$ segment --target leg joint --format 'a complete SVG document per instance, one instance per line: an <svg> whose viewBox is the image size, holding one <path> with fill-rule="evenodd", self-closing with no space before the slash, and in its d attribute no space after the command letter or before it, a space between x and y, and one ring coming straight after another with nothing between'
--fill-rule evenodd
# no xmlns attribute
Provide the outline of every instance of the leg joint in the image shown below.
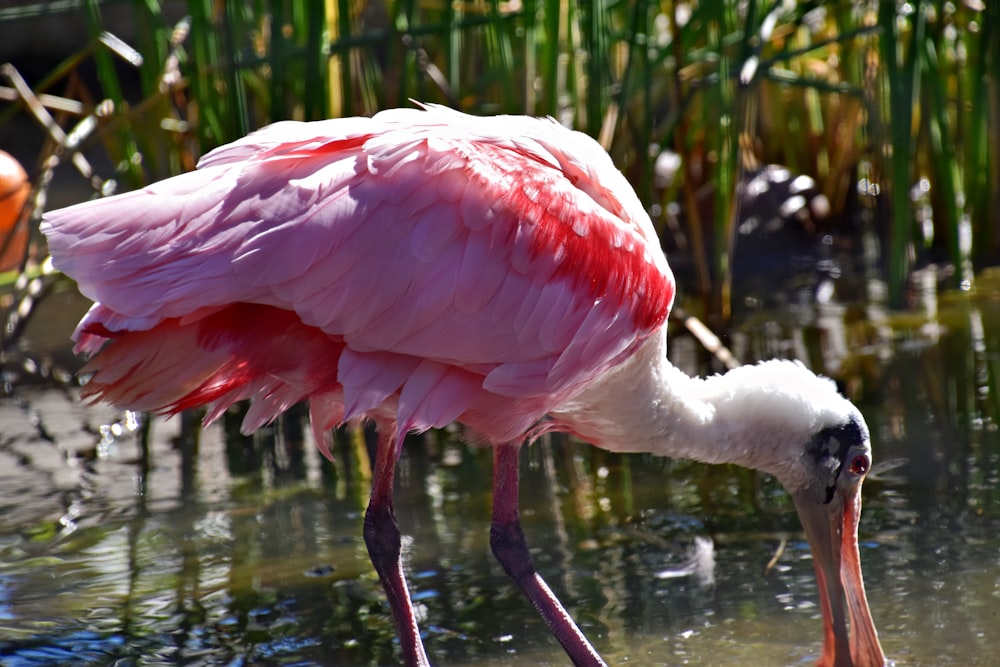
<svg viewBox="0 0 1000 667"><path fill-rule="evenodd" d="M534 575L535 571L533 560L530 555L522 528L518 522L494 522L491 527L490 540L492 552L507 574L517 582L523 577L529 577Z"/></svg>

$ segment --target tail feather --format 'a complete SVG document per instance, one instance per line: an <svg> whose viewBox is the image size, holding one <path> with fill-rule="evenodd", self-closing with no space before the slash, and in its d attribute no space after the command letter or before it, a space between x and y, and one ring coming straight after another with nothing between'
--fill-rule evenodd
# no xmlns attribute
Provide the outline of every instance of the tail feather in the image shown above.
<svg viewBox="0 0 1000 667"><path fill-rule="evenodd" d="M256 396L243 428L248 433L277 416L293 404L317 393L337 391L337 362L345 346L342 341L302 324L295 314L272 307L236 303L197 320L175 318L164 320L148 330L112 332L93 325L81 334L78 345L94 354L84 371L91 376L82 393L87 398L133 409L170 415L197 406L209 404L208 420L216 418L235 402Z"/></svg>

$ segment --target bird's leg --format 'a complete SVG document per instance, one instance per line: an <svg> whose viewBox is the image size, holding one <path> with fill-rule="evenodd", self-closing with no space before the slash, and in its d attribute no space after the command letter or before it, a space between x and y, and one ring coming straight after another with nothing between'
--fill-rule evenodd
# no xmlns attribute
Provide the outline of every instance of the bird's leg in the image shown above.
<svg viewBox="0 0 1000 667"><path fill-rule="evenodd" d="M409 667L430 667L423 645L403 571L401 559L401 538L394 514L392 497L396 452L394 429L380 428L379 432L371 498L365 516L363 534L370 558L380 578L393 613L399 636L405 665Z"/></svg>
<svg viewBox="0 0 1000 667"><path fill-rule="evenodd" d="M591 667L607 666L580 630L552 591L536 571L526 543L519 519L519 501L518 492L519 476L518 443L494 446L493 497L493 516L491 530L491 545L493 553L506 572L528 597L542 616L575 665Z"/></svg>

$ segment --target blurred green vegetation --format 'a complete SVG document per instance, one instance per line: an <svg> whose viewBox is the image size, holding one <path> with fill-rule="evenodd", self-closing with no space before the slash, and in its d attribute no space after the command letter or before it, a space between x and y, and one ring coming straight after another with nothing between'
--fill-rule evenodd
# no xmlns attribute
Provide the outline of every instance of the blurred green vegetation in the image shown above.
<svg viewBox="0 0 1000 667"><path fill-rule="evenodd" d="M931 257L953 265L956 285L969 284L975 267L998 262L1000 238L995 211L1000 210L1000 18L1000 9L982 1L831 3L716 0L647 2L543 0L248 0L241 2L186 1L186 19L168 23L159 1L61 2L65 15L79 13L92 41L33 87L33 93L77 102L77 110L54 109L55 123L67 130L58 151L65 160L78 146L65 141L87 131L87 141L101 140L118 168L111 178L131 187L192 168L204 152L272 121L368 114L415 100L444 103L470 112L550 115L600 139L649 207L669 249L687 248L695 258L696 280L687 288L707 299L714 313L727 314L739 175L758 164L777 163L814 178L832 205L829 226L860 221L881 237L891 304L901 305L912 266ZM104 33L106 12L132 12L135 29L131 36ZM657 177L657 157L669 149L682 158L673 178ZM90 60L96 68L96 89L87 89L72 72ZM0 123L31 108L17 98L0 106ZM15 20L16 10L0 9L0 22ZM110 190L107 178L92 178L96 188ZM138 78L138 91L122 84Z"/></svg>

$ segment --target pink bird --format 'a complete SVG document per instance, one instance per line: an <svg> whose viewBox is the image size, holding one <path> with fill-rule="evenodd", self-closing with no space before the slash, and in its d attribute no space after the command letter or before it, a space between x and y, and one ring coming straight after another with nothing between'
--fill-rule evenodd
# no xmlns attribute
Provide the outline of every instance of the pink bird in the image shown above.
<svg viewBox="0 0 1000 667"><path fill-rule="evenodd" d="M512 116L482 118L427 104L364 118L277 123L209 153L193 171L132 192L51 212L42 223L54 262L96 303L76 328L76 350L91 355L83 395L122 407L165 414L206 405L208 423L238 400L253 399L242 428L248 434L300 401L308 400L314 437L323 452L330 427L370 419L378 426L379 442L363 535L397 623L405 665L428 665L400 559L400 537L391 502L394 471L405 435L460 421L475 440L494 446L492 550L507 573L531 600L576 665L605 664L535 569L518 520L518 450L543 432L564 431L607 450L739 464L775 475L791 494L812 547L825 630L820 667L881 667L885 662L864 592L857 539L861 484L872 463L868 427L856 407L798 362L770 361L709 378L691 378L671 365L666 358L666 325L675 283L650 220L632 189L596 141L549 120Z"/></svg>

